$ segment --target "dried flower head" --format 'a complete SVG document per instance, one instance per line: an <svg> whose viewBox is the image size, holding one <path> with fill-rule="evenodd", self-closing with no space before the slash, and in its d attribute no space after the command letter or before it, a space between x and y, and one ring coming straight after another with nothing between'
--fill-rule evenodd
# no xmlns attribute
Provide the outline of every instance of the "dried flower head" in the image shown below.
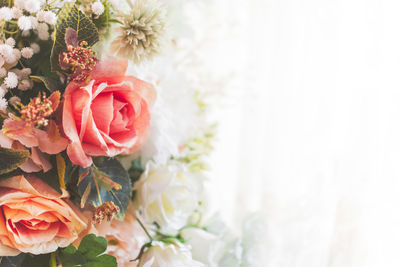
<svg viewBox="0 0 400 267"><path fill-rule="evenodd" d="M120 35L111 43L111 49L118 55L122 57L132 59L136 64L146 59L150 59L159 52L161 41L165 31L166 19L166 13L159 3L154 1L150 1L136 0L132 9L129 15L125 15L123 19L123 25L118 30Z"/></svg>
<svg viewBox="0 0 400 267"><path fill-rule="evenodd" d="M46 127L49 123L48 117L52 115L57 108L60 102L60 92L56 91L48 98L44 92L43 94L39 92L38 96L30 100L29 104L25 105L18 101L14 105L19 111L20 115L18 116L13 114L9 114L11 118L18 121L23 122L26 127Z"/></svg>
<svg viewBox="0 0 400 267"><path fill-rule="evenodd" d="M76 81L85 81L88 77L90 73L96 65L97 60L95 56L95 52L91 48L87 46L87 42L82 41L79 46L74 47L73 45L67 45L68 52L63 52L62 55L61 67L64 69L72 69L73 73L71 78Z"/></svg>
<svg viewBox="0 0 400 267"><path fill-rule="evenodd" d="M103 203L101 206L100 206L95 209L92 220L95 224L99 224L105 219L107 219L107 221L111 221L115 214L119 213L120 211L119 207L118 207L111 201Z"/></svg>

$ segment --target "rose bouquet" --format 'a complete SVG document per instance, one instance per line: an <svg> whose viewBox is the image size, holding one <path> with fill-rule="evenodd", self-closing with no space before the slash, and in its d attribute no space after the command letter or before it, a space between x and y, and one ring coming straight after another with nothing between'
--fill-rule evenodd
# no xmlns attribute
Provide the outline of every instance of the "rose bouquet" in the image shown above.
<svg viewBox="0 0 400 267"><path fill-rule="evenodd" d="M128 0L124 1L94 0L65 1L57 0L0 0L0 250L0 266L225 266L234 266L237 240L232 239L224 227L214 227L206 220L207 202L204 192L206 157L211 149L215 126L207 122L206 115L207 100L191 70L197 65L196 59L186 52L194 50L188 41L193 34L184 15L185 1Z"/></svg>

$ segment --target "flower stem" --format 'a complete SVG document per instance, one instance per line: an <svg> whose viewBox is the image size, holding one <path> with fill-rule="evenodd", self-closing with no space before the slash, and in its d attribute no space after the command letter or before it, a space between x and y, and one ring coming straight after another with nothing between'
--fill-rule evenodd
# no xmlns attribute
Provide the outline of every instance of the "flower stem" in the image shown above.
<svg viewBox="0 0 400 267"><path fill-rule="evenodd" d="M153 237L151 236L146 228L139 218L137 218L137 220L139 223L141 227L149 238L151 243L153 241Z"/></svg>
<svg viewBox="0 0 400 267"><path fill-rule="evenodd" d="M56 252L54 252L50 254L50 259L49 266L51 267L55 267L57 266L56 257Z"/></svg>

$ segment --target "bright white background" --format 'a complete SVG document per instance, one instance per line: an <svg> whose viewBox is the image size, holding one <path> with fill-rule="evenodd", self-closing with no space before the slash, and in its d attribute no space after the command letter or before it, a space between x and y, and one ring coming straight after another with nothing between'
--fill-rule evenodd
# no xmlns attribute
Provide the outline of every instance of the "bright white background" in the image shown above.
<svg viewBox="0 0 400 267"><path fill-rule="evenodd" d="M213 158L212 183L216 202L231 227L238 229L250 212L263 212L267 225L265 232L265 252L268 261L259 266L294 267L400 267L400 0L217 0L216 9L220 19L218 44L211 55L213 68L220 70L231 69L234 77L226 90L226 95L216 115L220 120L219 140Z"/></svg>

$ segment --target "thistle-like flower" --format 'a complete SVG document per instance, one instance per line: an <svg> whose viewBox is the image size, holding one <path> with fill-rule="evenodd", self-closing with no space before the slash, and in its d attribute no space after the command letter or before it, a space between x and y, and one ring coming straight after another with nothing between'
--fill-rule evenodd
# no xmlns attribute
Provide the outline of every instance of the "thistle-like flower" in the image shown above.
<svg viewBox="0 0 400 267"><path fill-rule="evenodd" d="M132 8L131 12L123 17L123 25L117 29L120 35L111 43L111 49L119 56L126 58L132 59L135 63L139 63L146 59L150 59L159 52L161 42L165 31L166 23L166 13L164 8L156 1L152 1L136 0Z"/></svg>

